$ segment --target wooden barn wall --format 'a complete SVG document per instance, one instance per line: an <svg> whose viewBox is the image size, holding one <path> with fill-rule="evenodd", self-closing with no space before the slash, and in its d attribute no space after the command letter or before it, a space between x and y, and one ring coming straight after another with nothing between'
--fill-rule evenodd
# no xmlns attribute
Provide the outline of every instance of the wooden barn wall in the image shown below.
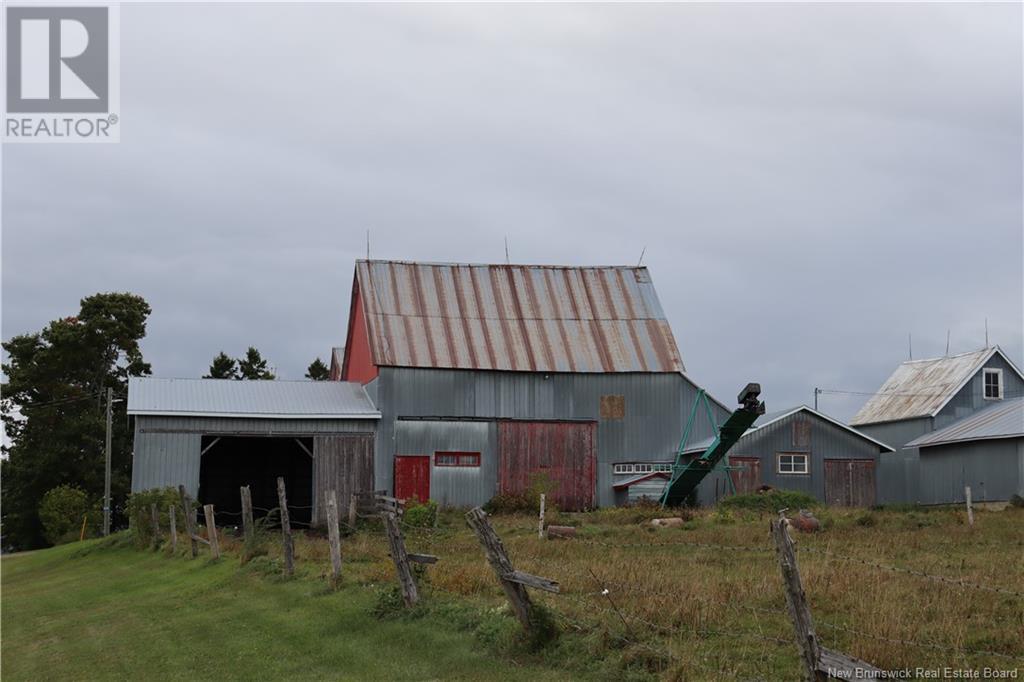
<svg viewBox="0 0 1024 682"><path fill-rule="evenodd" d="M335 490L340 519L346 516L352 493L374 490L373 466L374 458L374 436L370 434L355 434L351 435L318 435L313 438L313 525L322 525L326 523L326 503L328 490Z"/></svg>
<svg viewBox="0 0 1024 682"><path fill-rule="evenodd" d="M483 420L511 419L526 420L576 420L597 422L597 456L596 491L598 507L614 505L612 466L617 462L672 460L697 392L696 387L682 374L623 373L619 374L559 374L382 367L373 383L373 397L383 416L378 426L375 473L378 486L391 488L393 477L393 462L397 449L397 423L404 418ZM701 410L691 436L693 442L711 436L714 430ZM616 411L601 418L601 401L603 396L621 396L622 417ZM467 504L482 504L491 497L484 488L466 494ZM716 419L723 421L730 411L712 403Z"/></svg>
<svg viewBox="0 0 1024 682"><path fill-rule="evenodd" d="M520 494L528 491L534 482L533 477L544 477L539 483L552 486L548 495L559 509L570 511L586 510L595 507L596 460L595 441L597 423L593 422L548 422L503 420L498 423L499 477L499 491L504 494Z"/></svg>

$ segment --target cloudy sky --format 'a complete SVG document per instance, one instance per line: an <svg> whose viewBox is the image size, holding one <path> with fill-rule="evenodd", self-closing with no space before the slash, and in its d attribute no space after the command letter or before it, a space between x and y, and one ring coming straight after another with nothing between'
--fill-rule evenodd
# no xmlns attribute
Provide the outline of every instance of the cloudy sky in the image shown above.
<svg viewBox="0 0 1024 682"><path fill-rule="evenodd" d="M1022 355L1022 10L1020 4L708 5L448 5L124 6L121 15L121 143L112 145L8 145L3 148L2 334L5 339L76 311L79 298L96 291L127 290L142 294L154 307L143 349L157 376L200 376L217 350L240 355L250 343L261 349L283 378L300 378L308 362L343 343L354 259L365 256L368 229L374 258L501 263L506 235L513 263L632 264L645 255L690 374L727 402L747 380L761 380L770 409L813 400L812 387L872 392L905 356L910 333L916 358L943 354L949 329L952 353L981 347L987 317L991 336L1019 363ZM827 394L821 409L849 418L865 396Z"/></svg>

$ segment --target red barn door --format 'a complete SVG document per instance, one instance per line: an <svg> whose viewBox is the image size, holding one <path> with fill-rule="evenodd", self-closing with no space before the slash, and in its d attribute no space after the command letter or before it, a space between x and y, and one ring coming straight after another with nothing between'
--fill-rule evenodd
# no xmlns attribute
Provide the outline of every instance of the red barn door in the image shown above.
<svg viewBox="0 0 1024 682"><path fill-rule="evenodd" d="M551 487L548 496L559 508L568 511L595 507L596 475L596 422L548 422L502 421L499 425L499 491L504 494L517 494L526 492L535 480L545 479Z"/></svg>
<svg viewBox="0 0 1024 682"><path fill-rule="evenodd" d="M394 463L394 493L396 498L401 499L417 498L420 502L425 502L429 499L430 489L430 456L406 456L396 455Z"/></svg>

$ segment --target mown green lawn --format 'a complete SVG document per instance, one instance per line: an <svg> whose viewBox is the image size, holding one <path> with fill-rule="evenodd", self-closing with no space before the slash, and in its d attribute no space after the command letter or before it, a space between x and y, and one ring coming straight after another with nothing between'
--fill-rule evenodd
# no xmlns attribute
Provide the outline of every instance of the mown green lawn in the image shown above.
<svg viewBox="0 0 1024 682"><path fill-rule="evenodd" d="M220 561L171 559L163 553L97 546L98 540L2 558L2 672L4 680L213 679L472 680L565 679L565 673L507 660L498 661L468 633L432 614L417 620L381 620L372 615L375 591L355 585L330 593L320 580L279 581L241 569L234 557Z"/></svg>

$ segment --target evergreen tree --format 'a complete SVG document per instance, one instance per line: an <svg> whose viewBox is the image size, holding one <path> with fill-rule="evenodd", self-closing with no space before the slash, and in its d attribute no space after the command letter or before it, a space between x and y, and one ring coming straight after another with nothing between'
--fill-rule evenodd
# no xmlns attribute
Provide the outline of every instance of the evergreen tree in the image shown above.
<svg viewBox="0 0 1024 682"><path fill-rule="evenodd" d="M146 321L152 309L143 298L129 293L104 293L81 299L79 315L53 321L39 332L16 336L2 343L8 357L2 368L7 381L2 386L2 418L10 444L2 449L8 457L0 463L2 486L2 524L5 543L23 550L46 545L38 508L46 492L60 485L78 486L95 502L102 498L104 483L105 397L107 388L112 388L117 399L126 396L128 377L150 375L150 365L144 361L138 342L145 336ZM124 503L130 487L131 458L131 435L126 425L124 400L115 400L112 424L112 493L115 510Z"/></svg>
<svg viewBox="0 0 1024 682"><path fill-rule="evenodd" d="M245 357L238 360L238 368L241 379L250 380L271 380L275 379L275 375L267 369L268 365L267 361L263 359L259 351L254 347L250 346L247 350Z"/></svg>
<svg viewBox="0 0 1024 682"><path fill-rule="evenodd" d="M329 379L330 371L327 365L318 357L308 366L305 378L320 381Z"/></svg>
<svg viewBox="0 0 1024 682"><path fill-rule="evenodd" d="M222 350L213 360L209 369L209 373L202 378L227 379L239 379L239 375L236 360L228 356Z"/></svg>

